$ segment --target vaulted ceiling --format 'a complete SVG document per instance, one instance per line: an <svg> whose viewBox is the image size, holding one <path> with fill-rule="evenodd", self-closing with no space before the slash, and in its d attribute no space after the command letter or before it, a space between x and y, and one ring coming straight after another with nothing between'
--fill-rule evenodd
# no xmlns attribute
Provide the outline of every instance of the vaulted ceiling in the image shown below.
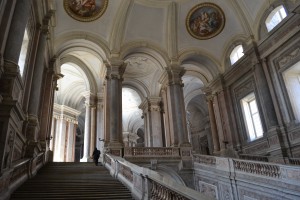
<svg viewBox="0 0 300 200"><path fill-rule="evenodd" d="M78 110L82 110L82 98L81 93L88 91L95 95L102 93L105 74L105 62L114 56L128 63L124 76L124 87L133 89L142 101L144 97L159 96L161 87L158 81L163 69L173 63L177 63L186 69L186 74L183 79L185 84L184 93L187 107L189 102L196 102L194 98L202 94L201 88L219 74L224 72L228 51L238 41L249 42L251 38L258 39L259 26L260 20L265 10L269 7L273 0L143 0L108 0L108 5L106 10L100 18L90 22L81 22L71 17L65 10L63 0L50 0L49 7L55 10L53 19L51 23L52 27L51 38L53 42L53 52L58 58L58 70L67 77L76 77L72 79L61 79L62 90L56 94L56 102L65 103ZM221 8L225 16L225 25L222 31L213 38L202 40L192 37L187 30L186 23L188 12L200 3L213 3ZM204 110L199 104L199 110Z"/></svg>

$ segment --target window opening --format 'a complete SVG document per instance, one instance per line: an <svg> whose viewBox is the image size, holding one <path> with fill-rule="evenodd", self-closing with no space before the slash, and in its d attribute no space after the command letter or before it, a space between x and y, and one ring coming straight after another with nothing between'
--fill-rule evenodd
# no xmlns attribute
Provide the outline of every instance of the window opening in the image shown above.
<svg viewBox="0 0 300 200"><path fill-rule="evenodd" d="M230 60L232 65L236 62L244 55L243 50L243 49L242 45L237 45L239 46L236 46L233 50L230 55Z"/></svg>
<svg viewBox="0 0 300 200"><path fill-rule="evenodd" d="M21 49L21 50L18 62L19 67L21 76L23 76L25 65L27 55L28 47L29 40L27 31L25 28L25 31L22 44Z"/></svg>
<svg viewBox="0 0 300 200"><path fill-rule="evenodd" d="M259 112L254 94L255 93L252 93L250 94L241 100L241 102L243 110L244 118L247 129L248 135L251 141L255 140L262 137L263 135L263 130L261 121L260 117Z"/></svg>
<svg viewBox="0 0 300 200"><path fill-rule="evenodd" d="M287 15L287 14L283 6L281 5L277 7L276 7L268 16L265 22L268 32L269 32L283 20Z"/></svg>

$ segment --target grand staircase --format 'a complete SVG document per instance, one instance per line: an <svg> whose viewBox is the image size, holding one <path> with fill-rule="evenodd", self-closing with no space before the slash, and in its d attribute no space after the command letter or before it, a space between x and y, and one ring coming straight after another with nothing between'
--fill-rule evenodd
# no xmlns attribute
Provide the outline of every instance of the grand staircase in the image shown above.
<svg viewBox="0 0 300 200"><path fill-rule="evenodd" d="M113 178L103 166L96 166L92 163L49 163L41 169L34 178L31 179L26 182L11 195L11 200L32 200L36 199L41 200L49 200L70 199L77 200L82 199L86 200L91 199L133 199L129 190L117 180Z"/></svg>

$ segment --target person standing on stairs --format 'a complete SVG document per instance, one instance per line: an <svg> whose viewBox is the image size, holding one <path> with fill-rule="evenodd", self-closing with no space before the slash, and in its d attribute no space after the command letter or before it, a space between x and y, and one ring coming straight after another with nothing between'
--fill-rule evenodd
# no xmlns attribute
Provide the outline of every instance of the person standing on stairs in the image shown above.
<svg viewBox="0 0 300 200"><path fill-rule="evenodd" d="M92 154L94 162L97 167L98 164L98 160L100 156L101 153L100 150L99 150L95 147L94 151L93 152L93 156Z"/></svg>

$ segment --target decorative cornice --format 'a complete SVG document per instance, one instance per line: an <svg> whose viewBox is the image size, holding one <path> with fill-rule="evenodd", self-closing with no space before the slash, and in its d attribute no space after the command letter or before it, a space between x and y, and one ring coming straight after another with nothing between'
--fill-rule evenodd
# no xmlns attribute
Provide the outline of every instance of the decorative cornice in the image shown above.
<svg viewBox="0 0 300 200"><path fill-rule="evenodd" d="M79 111L70 107L63 105L61 105L54 103L54 113L60 113L65 115L69 115L72 116L72 115L76 116L76 117L80 115L81 111Z"/></svg>
<svg viewBox="0 0 300 200"><path fill-rule="evenodd" d="M78 120L75 119L75 118L62 114L61 115L57 114L53 114L53 118L59 120L64 120L71 123L76 124L78 124Z"/></svg>

